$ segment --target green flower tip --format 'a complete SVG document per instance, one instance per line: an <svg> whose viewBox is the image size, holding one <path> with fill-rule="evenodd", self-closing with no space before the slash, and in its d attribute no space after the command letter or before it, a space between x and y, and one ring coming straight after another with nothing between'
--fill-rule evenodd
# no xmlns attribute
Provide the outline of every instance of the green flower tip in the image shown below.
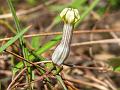
<svg viewBox="0 0 120 90"><path fill-rule="evenodd" d="M71 24L75 24L80 18L80 17L79 13L77 9L70 8L67 8L63 9L64 10L60 13L60 17L64 20L65 23Z"/></svg>

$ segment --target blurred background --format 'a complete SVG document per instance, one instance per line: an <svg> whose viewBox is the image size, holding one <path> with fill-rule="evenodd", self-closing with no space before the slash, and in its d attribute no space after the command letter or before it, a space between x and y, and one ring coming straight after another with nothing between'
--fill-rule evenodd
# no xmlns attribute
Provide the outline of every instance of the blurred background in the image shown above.
<svg viewBox="0 0 120 90"><path fill-rule="evenodd" d="M59 16L59 14L64 8L68 7L77 8L81 16L80 21L76 24L72 41L71 46L71 51L68 59L64 63L69 65L73 65L82 66L75 68L64 65L62 73L64 78L66 79L65 81L68 85L69 90L120 90L120 79L119 81L120 75L119 71L120 69L120 38L119 40L120 34L120 0L12 0L12 2L16 11L17 16L18 16L20 21L21 27L25 27L31 25L33 26L30 29L25 35L31 35L26 38L27 42L27 47L31 50L36 50L38 49L57 35L58 33L62 32L63 24L62 20ZM14 36L16 31L16 28L6 0L0 0L0 45L2 45L6 42L6 38ZM20 61L14 57L10 54L6 53L2 53L0 56L0 90L6 90L11 80L12 73L11 69L12 65L12 59L16 59L16 63ZM7 49L19 55L18 43L16 43ZM50 59L55 46L46 52L41 55L44 57ZM49 90L42 86L41 81L37 82L36 81L35 90ZM54 86L53 90L63 90L61 86L58 84ZM19 85L20 89L15 90L24 90ZM106 69L101 69L96 67L101 67ZM39 37L33 37L37 35Z"/></svg>

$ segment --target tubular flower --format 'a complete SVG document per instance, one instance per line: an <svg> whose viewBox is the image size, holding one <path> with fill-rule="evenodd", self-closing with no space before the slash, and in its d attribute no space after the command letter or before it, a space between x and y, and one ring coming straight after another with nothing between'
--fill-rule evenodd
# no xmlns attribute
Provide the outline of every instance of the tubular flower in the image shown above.
<svg viewBox="0 0 120 90"><path fill-rule="evenodd" d="M55 64L60 65L66 60L69 55L70 49L70 45L72 37L73 30L74 24L78 21L80 17L77 9L69 8L65 8L60 14L60 15L64 22L63 33L62 39L60 43L55 50L52 55L52 60Z"/></svg>

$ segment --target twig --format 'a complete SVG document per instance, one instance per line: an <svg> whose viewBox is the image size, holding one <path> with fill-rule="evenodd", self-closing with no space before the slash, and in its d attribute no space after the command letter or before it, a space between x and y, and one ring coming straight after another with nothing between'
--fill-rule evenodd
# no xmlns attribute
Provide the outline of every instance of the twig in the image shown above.
<svg viewBox="0 0 120 90"><path fill-rule="evenodd" d="M51 74L48 74L46 73L42 75L43 76L37 77L39 78L35 80L30 82L30 83L34 83L40 80L42 80L47 77L50 77ZM20 84L16 86L19 86L30 85L27 83L22 83Z"/></svg>
<svg viewBox="0 0 120 90"><path fill-rule="evenodd" d="M4 20L0 20L0 24L1 24L5 26L14 33L16 33L16 31L8 22Z"/></svg>
<svg viewBox="0 0 120 90"><path fill-rule="evenodd" d="M8 70L0 70L0 74L6 75L7 76L11 76L12 74L12 72Z"/></svg>
<svg viewBox="0 0 120 90"><path fill-rule="evenodd" d="M21 59L19 60L23 60L33 65L35 64L26 59L10 51L6 50L4 51L8 53L9 53L19 58Z"/></svg>
<svg viewBox="0 0 120 90"><path fill-rule="evenodd" d="M69 85L72 89L73 90L78 90L71 82L65 81L64 81L68 88Z"/></svg>
<svg viewBox="0 0 120 90"><path fill-rule="evenodd" d="M36 66L37 65L37 67L42 68L39 66L38 65L39 64L53 62L49 60L50 61L47 61L35 62L34 63L18 55L10 51L6 50L5 49L6 52L11 54L18 58L20 58L21 61L21 59L33 65L34 66Z"/></svg>
<svg viewBox="0 0 120 90"><path fill-rule="evenodd" d="M80 34L87 33L85 34L90 33L100 33L109 32L113 31L112 29L101 29L97 30L91 30L93 31L89 30L80 30L72 32L75 34ZM45 33L37 34L25 35L24 38L27 38L39 36L46 36L55 35L59 35L63 33L61 32L52 32L48 33ZM9 40L13 37L8 37L10 38L6 38L0 39L0 42ZM115 32L120 32L120 30L118 29L114 29L114 31Z"/></svg>
<svg viewBox="0 0 120 90"><path fill-rule="evenodd" d="M98 79L93 76L85 75L86 78L96 82L97 83L98 83L106 87L108 87L108 86L105 82Z"/></svg>
<svg viewBox="0 0 120 90"><path fill-rule="evenodd" d="M117 88L113 83L109 83L111 82L107 80L104 80L105 83L109 85L109 87L113 90L117 90Z"/></svg>
<svg viewBox="0 0 120 90"><path fill-rule="evenodd" d="M19 60L23 60L36 67L38 67L43 69L43 68L36 64L35 64L32 62L16 54L10 51L6 50L5 51L19 58L21 59Z"/></svg>
<svg viewBox="0 0 120 90"><path fill-rule="evenodd" d="M16 12L16 14L17 16L26 15L37 11L41 9L44 5L42 4L43 5L39 5L33 8L26 10L24 10ZM11 18L13 16L11 15L13 14L10 13L6 14L0 15L0 19ZM58 0L50 0L50 1L45 4L48 5L49 5L57 1Z"/></svg>
<svg viewBox="0 0 120 90"><path fill-rule="evenodd" d="M100 85L95 83L91 83L80 80L72 78L72 77L65 74L64 76L66 77L64 79L68 81L76 83L85 85L89 86L102 90L109 90L109 89Z"/></svg>
<svg viewBox="0 0 120 90"><path fill-rule="evenodd" d="M63 64L66 66L70 66L68 67L73 68L85 69L98 70L106 72L110 72L118 74L120 74L120 72L118 71L114 71L108 68L100 67L92 67L80 66L67 64Z"/></svg>
<svg viewBox="0 0 120 90"><path fill-rule="evenodd" d="M112 43L119 43L120 42L120 39L117 39L117 42L116 39L106 39L108 40L103 40L91 41L78 43L71 44L72 47L79 46L88 45L97 44L101 44ZM11 39L12 38L3 38L5 39L0 39L0 41L3 41ZM119 41L119 42L118 42L118 41Z"/></svg>
<svg viewBox="0 0 120 90"><path fill-rule="evenodd" d="M45 83L44 88L46 90L48 90L48 88L46 84Z"/></svg>
<svg viewBox="0 0 120 90"><path fill-rule="evenodd" d="M82 66L74 65L64 64L65 66L69 66L70 68L74 68L87 69L96 70L107 71L111 71L103 67L90 67Z"/></svg>
<svg viewBox="0 0 120 90"><path fill-rule="evenodd" d="M114 39L116 39L117 42L118 40L118 45L120 46L120 41L118 39L120 38L116 35L116 33L112 31L110 33Z"/></svg>
<svg viewBox="0 0 120 90"><path fill-rule="evenodd" d="M34 64L38 64L49 63L53 61L47 60L49 61L44 61L38 62L34 62Z"/></svg>
<svg viewBox="0 0 120 90"><path fill-rule="evenodd" d="M13 88L15 88L18 84L19 86L20 82L24 79L24 76L21 76L18 82L12 85L11 90L13 90Z"/></svg>
<svg viewBox="0 0 120 90"><path fill-rule="evenodd" d="M71 44L72 47L79 46L87 45L100 44L112 43L119 43L120 42L120 40L119 38L116 42L116 39L106 39L108 40L103 40L91 41L78 43ZM119 41L119 42L118 42L118 41Z"/></svg>
<svg viewBox="0 0 120 90"><path fill-rule="evenodd" d="M9 85L7 89L8 90L10 90L11 87L21 75L27 68L26 66L25 68L20 71L19 73L12 81Z"/></svg>

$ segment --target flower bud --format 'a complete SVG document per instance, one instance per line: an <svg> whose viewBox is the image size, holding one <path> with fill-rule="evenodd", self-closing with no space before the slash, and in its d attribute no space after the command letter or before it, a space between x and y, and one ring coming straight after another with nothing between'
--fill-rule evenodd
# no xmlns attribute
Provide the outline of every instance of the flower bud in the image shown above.
<svg viewBox="0 0 120 90"><path fill-rule="evenodd" d="M60 13L60 17L64 20L65 23L72 24L76 23L80 18L80 17L79 13L77 9L70 8L66 8Z"/></svg>

